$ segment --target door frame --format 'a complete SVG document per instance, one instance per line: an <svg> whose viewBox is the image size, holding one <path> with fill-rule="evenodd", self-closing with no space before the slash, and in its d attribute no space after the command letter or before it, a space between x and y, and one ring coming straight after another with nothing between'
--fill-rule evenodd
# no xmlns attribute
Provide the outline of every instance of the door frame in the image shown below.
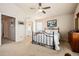
<svg viewBox="0 0 79 59"><path fill-rule="evenodd" d="M0 36L1 36L0 41L0 45L2 45L2 16L7 16L14 19L14 29L16 29L16 18L12 16L9 16L5 14L0 14L0 22L1 28L0 26L1 30L0 28L1 35ZM15 37L14 35L14 41L16 41L16 30L14 30L15 34L14 32Z"/></svg>

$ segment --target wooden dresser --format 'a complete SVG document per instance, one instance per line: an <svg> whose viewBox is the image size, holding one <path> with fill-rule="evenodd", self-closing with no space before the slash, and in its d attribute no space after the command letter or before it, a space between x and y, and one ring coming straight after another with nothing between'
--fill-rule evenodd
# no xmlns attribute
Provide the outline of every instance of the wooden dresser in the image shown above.
<svg viewBox="0 0 79 59"><path fill-rule="evenodd" d="M68 37L68 39L72 49L72 51L77 52L79 52L79 32L74 31L70 31L72 32L69 32Z"/></svg>

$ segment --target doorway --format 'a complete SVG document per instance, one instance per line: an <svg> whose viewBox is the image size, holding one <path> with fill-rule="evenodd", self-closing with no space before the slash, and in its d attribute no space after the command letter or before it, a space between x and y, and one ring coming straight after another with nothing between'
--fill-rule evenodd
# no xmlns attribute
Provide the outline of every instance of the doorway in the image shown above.
<svg viewBox="0 0 79 59"><path fill-rule="evenodd" d="M4 15L1 15L1 19L2 31L1 44L5 44L14 42L15 40L15 18L13 17L8 16Z"/></svg>

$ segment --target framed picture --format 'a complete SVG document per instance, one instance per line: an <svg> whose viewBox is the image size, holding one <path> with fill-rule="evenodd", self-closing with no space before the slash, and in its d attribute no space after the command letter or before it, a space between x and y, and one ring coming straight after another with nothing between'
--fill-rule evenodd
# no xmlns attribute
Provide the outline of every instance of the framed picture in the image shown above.
<svg viewBox="0 0 79 59"><path fill-rule="evenodd" d="M57 27L57 20L55 19L56 20L51 20L47 21L47 27L50 28Z"/></svg>

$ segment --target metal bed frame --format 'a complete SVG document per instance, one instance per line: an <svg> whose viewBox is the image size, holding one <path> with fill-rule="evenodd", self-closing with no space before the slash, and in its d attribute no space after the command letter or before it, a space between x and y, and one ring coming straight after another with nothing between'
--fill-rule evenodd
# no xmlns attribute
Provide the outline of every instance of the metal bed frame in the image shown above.
<svg viewBox="0 0 79 59"><path fill-rule="evenodd" d="M33 33L32 31L32 44L35 44L47 47L51 47L50 48L55 50L55 46L54 37L54 32L51 34L44 31L43 32L39 32ZM48 37L49 39L49 42L51 42L51 44L49 43L48 45ZM44 40L46 39L46 42L44 44ZM40 35L40 38L37 36ZM59 30L58 28L58 32L59 34ZM38 40L39 38L40 40L39 42ZM51 40L52 38L52 41L50 41ZM45 39L44 37L45 35ZM36 40L34 40L35 38Z"/></svg>

